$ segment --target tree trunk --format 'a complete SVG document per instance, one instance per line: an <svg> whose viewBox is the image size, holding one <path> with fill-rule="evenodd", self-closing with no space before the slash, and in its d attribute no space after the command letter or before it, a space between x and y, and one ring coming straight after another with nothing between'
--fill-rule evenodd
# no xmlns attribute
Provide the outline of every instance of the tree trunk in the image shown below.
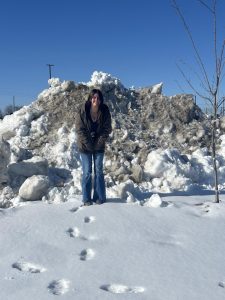
<svg viewBox="0 0 225 300"><path fill-rule="evenodd" d="M216 139L217 121L217 101L216 96L215 94L214 107L214 114L212 128L212 153L213 165L214 171L215 189L215 203L219 203L219 197L218 180L218 173L216 159Z"/></svg>

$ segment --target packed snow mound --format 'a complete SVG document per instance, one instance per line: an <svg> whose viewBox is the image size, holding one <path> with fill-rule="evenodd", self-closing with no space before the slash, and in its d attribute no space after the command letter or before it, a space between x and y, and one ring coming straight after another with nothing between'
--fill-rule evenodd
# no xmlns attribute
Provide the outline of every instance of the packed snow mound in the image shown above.
<svg viewBox="0 0 225 300"><path fill-rule="evenodd" d="M118 78L114 77L110 74L102 72L94 71L91 77L91 81L87 82L87 85L91 87L102 86L115 86L120 88L121 89L125 89L121 82Z"/></svg>
<svg viewBox="0 0 225 300"><path fill-rule="evenodd" d="M166 192L179 189L186 190L194 181L191 180L192 174L192 167L187 157L181 155L176 149L168 150L157 149L149 153L145 165L145 171L152 179L152 183L156 188L160 188Z"/></svg>
<svg viewBox="0 0 225 300"><path fill-rule="evenodd" d="M161 197L157 194L153 194L146 202L145 200L144 206L150 207L153 208L157 208L161 206L163 202L162 201Z"/></svg>
<svg viewBox="0 0 225 300"><path fill-rule="evenodd" d="M163 83L162 82L158 84L157 84L152 87L151 93L159 94L163 93L162 92Z"/></svg>
<svg viewBox="0 0 225 300"><path fill-rule="evenodd" d="M24 107L17 111L12 115L7 115L2 119L4 120L0 120L0 137L6 140L10 140L13 137L17 135L21 136L25 136L29 134L29 128L33 120L35 120L39 118L43 113L39 110L34 109L32 106L24 106Z"/></svg>
<svg viewBox="0 0 225 300"><path fill-rule="evenodd" d="M114 197L127 198L126 192L131 188L137 202L150 192L170 192L178 190L186 191L196 185L212 189L214 183L211 157L209 152L211 140L210 127L210 121L196 105L192 95L176 95L172 97L164 96L161 92L162 83L148 87L136 89L125 88L118 79L109 74L101 72L94 72L89 83L76 83L72 81L62 81L56 77L49 80L49 88L43 91L34 102L0 121L0 136L4 142L1 145L2 157L1 166L2 172L0 193L7 195L8 202L6 204L2 199L2 207L18 202L18 195L20 188L27 179L34 175L46 175L49 179L49 187L42 200L60 202L76 194L81 194L81 165L80 158L76 144L75 121L77 110L86 100L94 86L102 90L105 102L111 111L113 131L109 138L106 149L105 166L107 193ZM220 126L221 148L218 144L218 153L219 179L220 187L224 188L225 176L225 153L223 145L225 144L225 117L219 120ZM47 161L45 173L43 174L38 165L38 157ZM25 172L19 172L21 165ZM30 162L35 162L31 167Z"/></svg>
<svg viewBox="0 0 225 300"><path fill-rule="evenodd" d="M214 173L212 161L212 158L209 152L206 148L202 148L195 151L191 155L189 154L185 155L180 153L177 149L168 149L164 150L160 149L154 150L149 153L145 164L144 169L147 175L152 179L151 182L154 187L166 192L177 190L186 190L190 189L193 185L198 184L207 188L213 187L214 181ZM217 160L219 181L221 185L224 185L225 178L224 155L218 154Z"/></svg>
<svg viewBox="0 0 225 300"><path fill-rule="evenodd" d="M19 190L19 196L23 199L32 201L41 199L46 193L49 187L49 181L48 176L38 175L33 175L25 180L25 181L21 186Z"/></svg>
<svg viewBox="0 0 225 300"><path fill-rule="evenodd" d="M48 80L49 88L43 91L38 95L38 99L46 98L48 97L57 95L62 93L62 94L67 92L68 91L69 91L75 87L75 83L72 81L66 81L60 82L62 81L58 78L52 78Z"/></svg>

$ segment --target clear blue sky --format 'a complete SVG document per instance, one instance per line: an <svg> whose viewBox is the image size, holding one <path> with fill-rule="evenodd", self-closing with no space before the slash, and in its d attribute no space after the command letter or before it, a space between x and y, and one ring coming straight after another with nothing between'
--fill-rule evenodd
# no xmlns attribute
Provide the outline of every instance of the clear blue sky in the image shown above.
<svg viewBox="0 0 225 300"><path fill-rule="evenodd" d="M162 81L164 84L163 93L169 96L182 92L180 85L186 93L190 91L176 66L178 60L182 59L192 67L194 54L181 22L171 4L170 0L37 0L2 0L0 6L0 109L4 108L7 104L11 104L14 95L18 105L23 105L31 103L43 89L47 88L48 70L46 64L50 63L55 65L52 70L52 77L58 77L62 80L73 80L77 82L88 82L92 73L96 70L109 73L118 78L127 87L133 86L137 87L153 85ZM177 0L188 21L208 69L212 71L212 50L213 38L209 12L195 0ZM218 0L218 7L220 31L225 38L225 0ZM212 0L204 0L210 4Z"/></svg>

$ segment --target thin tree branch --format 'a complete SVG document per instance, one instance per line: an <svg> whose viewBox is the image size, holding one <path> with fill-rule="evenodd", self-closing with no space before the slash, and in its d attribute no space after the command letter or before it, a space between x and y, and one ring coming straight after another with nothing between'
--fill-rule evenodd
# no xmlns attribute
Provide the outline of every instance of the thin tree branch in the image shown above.
<svg viewBox="0 0 225 300"><path fill-rule="evenodd" d="M182 87L176 79L175 81L182 92L185 93L184 89Z"/></svg>
<svg viewBox="0 0 225 300"><path fill-rule="evenodd" d="M213 13L212 9L203 1L202 0L198 0L200 3L208 9L209 9L209 11Z"/></svg>
<svg viewBox="0 0 225 300"><path fill-rule="evenodd" d="M177 66L182 75L192 90L201 98L206 100L207 102L208 100L213 107L213 103L212 100L208 97L201 94L197 91L191 82L187 77L179 65L177 63Z"/></svg>
<svg viewBox="0 0 225 300"><path fill-rule="evenodd" d="M218 68L219 76L221 76L222 71L224 67L225 61L223 55L224 57L225 42L225 41L224 39L222 46L220 55L219 59L219 63Z"/></svg>
<svg viewBox="0 0 225 300"><path fill-rule="evenodd" d="M216 73L218 76L218 60L217 45L217 27L216 12L216 6L215 8L216 1L214 0L213 9L213 13L214 29L214 47L215 55L216 69Z"/></svg>
<svg viewBox="0 0 225 300"><path fill-rule="evenodd" d="M207 84L205 84L201 77L199 75L195 70L196 69L192 68L189 64L189 66L182 60L180 60L180 62L191 70L191 72L193 72L198 79L200 83L201 84L203 89L208 93L210 93L210 91L207 87Z"/></svg>
<svg viewBox="0 0 225 300"><path fill-rule="evenodd" d="M187 24L181 11L180 10L178 5L177 4L176 0L172 0L173 6L177 12L177 13L181 19L183 23L185 29L190 39L194 50L196 54L198 63L203 72L205 79L207 83L209 89L211 94L213 94L211 87L206 70L203 62L201 58L198 50L195 43L188 25Z"/></svg>
<svg viewBox="0 0 225 300"><path fill-rule="evenodd" d="M221 98L223 99L218 103L218 109L225 101L225 97Z"/></svg>
<svg viewBox="0 0 225 300"><path fill-rule="evenodd" d="M216 83L215 87L214 94L216 97L218 90L220 77L219 74L219 61L217 47L217 27L216 10L216 0L214 0L213 3L213 7L212 12L213 16L214 34L214 51L215 59L216 77Z"/></svg>
<svg viewBox="0 0 225 300"><path fill-rule="evenodd" d="M223 74L220 82L222 83L223 80L225 76L225 74Z"/></svg>

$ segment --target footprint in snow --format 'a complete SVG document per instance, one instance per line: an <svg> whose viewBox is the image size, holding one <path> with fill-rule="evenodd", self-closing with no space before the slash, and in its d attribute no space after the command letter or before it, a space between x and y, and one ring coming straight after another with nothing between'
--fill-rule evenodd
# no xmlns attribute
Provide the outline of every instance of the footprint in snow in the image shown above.
<svg viewBox="0 0 225 300"><path fill-rule="evenodd" d="M83 240L88 240L88 238L87 238L81 234L79 228L77 227L72 228L72 227L68 229L67 232L70 236L71 237L75 238L79 238Z"/></svg>
<svg viewBox="0 0 225 300"><path fill-rule="evenodd" d="M64 294L69 291L70 281L69 281L65 279L61 279L59 280L55 280L50 283L48 287L49 292L50 292L55 295L60 295Z"/></svg>
<svg viewBox="0 0 225 300"><path fill-rule="evenodd" d="M75 207L69 210L73 213L77 212L82 209L84 208L80 207Z"/></svg>
<svg viewBox="0 0 225 300"><path fill-rule="evenodd" d="M87 261L85 260L90 260L94 258L95 254L94 250L93 250L89 248L90 249L83 249L80 254L80 260Z"/></svg>
<svg viewBox="0 0 225 300"><path fill-rule="evenodd" d="M24 272L37 273L45 272L46 270L45 268L39 265L34 264L29 262L16 262L12 264L12 267Z"/></svg>
<svg viewBox="0 0 225 300"><path fill-rule="evenodd" d="M81 233L78 227L74 227L73 229L72 227L68 229L67 232L68 233L70 237L74 238L78 238L85 241L93 241L98 240L98 237L94 235L92 235L88 237L85 236L81 234Z"/></svg>
<svg viewBox="0 0 225 300"><path fill-rule="evenodd" d="M175 247L180 246L181 248L183 244L182 241L182 236L170 235L163 235L159 236L157 237L159 238L150 240L151 243L161 246L170 246Z"/></svg>
<svg viewBox="0 0 225 300"><path fill-rule="evenodd" d="M215 217L219 214L221 213L220 208L220 206L216 206L211 204L212 203L202 203L198 204L195 204L195 206L199 208L194 214L199 217Z"/></svg>
<svg viewBox="0 0 225 300"><path fill-rule="evenodd" d="M134 293L143 293L145 290L145 288L141 287L129 287L124 285L118 284L111 284L107 285L103 285L99 288L105 291L110 292L116 294Z"/></svg>
<svg viewBox="0 0 225 300"><path fill-rule="evenodd" d="M93 216L86 216L84 219L84 223L91 223L95 221L97 219Z"/></svg>
<svg viewBox="0 0 225 300"><path fill-rule="evenodd" d="M15 278L16 277L9 276L5 276L4 279L7 280L14 280Z"/></svg>

